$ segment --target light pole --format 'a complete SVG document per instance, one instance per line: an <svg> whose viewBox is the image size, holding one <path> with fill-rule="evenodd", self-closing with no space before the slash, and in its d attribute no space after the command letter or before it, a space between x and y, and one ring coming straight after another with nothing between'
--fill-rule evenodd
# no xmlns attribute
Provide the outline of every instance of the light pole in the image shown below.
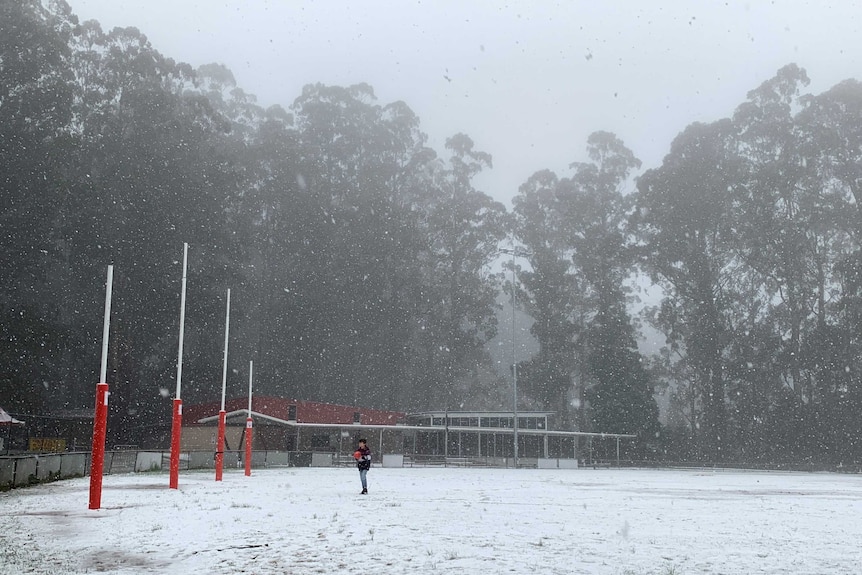
<svg viewBox="0 0 862 575"><path fill-rule="evenodd" d="M513 382L513 448L514 467L517 468L518 464L518 401L517 378L516 337L516 297L515 274L515 257L529 257L530 253L523 250L500 248L500 252L512 256L512 348Z"/></svg>

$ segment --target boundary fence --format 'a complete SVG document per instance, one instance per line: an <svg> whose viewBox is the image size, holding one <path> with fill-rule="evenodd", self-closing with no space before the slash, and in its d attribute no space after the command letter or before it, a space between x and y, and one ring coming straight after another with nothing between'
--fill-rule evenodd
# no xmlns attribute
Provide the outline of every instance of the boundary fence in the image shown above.
<svg viewBox="0 0 862 575"><path fill-rule="evenodd" d="M65 452L61 453L32 453L0 456L0 491L23 487L65 479L86 476L90 474L91 456L90 452ZM755 466L742 464L724 464L619 460L605 460L579 461L572 459L518 458L517 468L561 469L626 467L723 470L814 471L862 473L862 466L815 466L802 464L790 465ZM351 467L356 464L351 456L332 452L290 451L255 451L252 455L251 468L256 469L286 467ZM516 464L512 458L490 457L451 457L428 455L383 454L373 465L384 467L468 467L513 468ZM105 475L138 472L159 472L169 468L171 452L154 450L106 450L103 471ZM216 469L213 451L185 451L180 453L180 471ZM224 456L224 468L243 468L243 451L225 451Z"/></svg>
<svg viewBox="0 0 862 575"><path fill-rule="evenodd" d="M58 453L24 454L0 456L0 491L71 478L90 475L91 452L65 452ZM352 456L331 452L288 451L255 451L252 455L251 468L258 468L355 466ZM516 467L513 458L487 457L455 457L384 454L381 459L374 462L374 466L391 467L487 467L506 468ZM105 452L103 473L107 475L138 472L158 472L170 467L170 452L151 450L116 450ZM185 451L180 453L180 471L215 469L215 454L211 451ZM517 464L518 468L578 468L578 461L570 459L559 459L519 458ZM244 467L242 459L244 451L225 451L223 463L225 469Z"/></svg>

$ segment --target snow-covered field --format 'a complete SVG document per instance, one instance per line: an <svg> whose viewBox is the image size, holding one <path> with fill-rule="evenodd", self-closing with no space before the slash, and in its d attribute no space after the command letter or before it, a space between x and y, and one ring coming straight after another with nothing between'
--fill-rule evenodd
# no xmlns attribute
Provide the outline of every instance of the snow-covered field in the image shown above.
<svg viewBox="0 0 862 575"><path fill-rule="evenodd" d="M371 469L368 496L361 496L357 470L344 468L287 468L254 471L250 478L233 469L217 484L212 473L181 473L179 490L170 490L166 473L105 476L101 510L88 510L89 478L70 480L0 494L0 573L245 574L535 574L855 574L862 573L862 477L853 475L693 470L536 470L445 468Z"/></svg>

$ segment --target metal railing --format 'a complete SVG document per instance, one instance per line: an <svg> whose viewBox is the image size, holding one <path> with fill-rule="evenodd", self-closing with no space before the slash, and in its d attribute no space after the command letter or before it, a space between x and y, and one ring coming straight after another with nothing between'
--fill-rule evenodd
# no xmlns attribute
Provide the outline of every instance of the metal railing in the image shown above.
<svg viewBox="0 0 862 575"><path fill-rule="evenodd" d="M13 488L31 485L75 477L83 477L89 473L90 461L90 455L88 452L36 454L0 456L0 490L4 491Z"/></svg>
<svg viewBox="0 0 862 575"><path fill-rule="evenodd" d="M0 491L70 478L83 477L90 474L91 456L90 452L64 452L60 453L34 453L0 456ZM353 456L332 452L288 451L255 451L252 455L252 468L354 466ZM107 475L124 473L157 472L169 469L171 451L145 450L114 450L105 452L103 473ZM481 467L510 468L514 466L514 459L505 457L450 457L434 455L396 455L394 460L386 461L393 455L389 454L374 462L374 466L415 467ZM180 455L180 471L215 469L215 454L211 451L182 451ZM517 467L528 468L542 467L543 462L557 463L551 467L571 467L571 463L577 464L576 460L564 460L570 465L562 465L563 459L542 459L521 457ZM236 450L224 452L224 468L243 468L243 451Z"/></svg>
<svg viewBox="0 0 862 575"><path fill-rule="evenodd" d="M29 453L0 456L0 491L70 478L90 475L91 452L64 452L59 453ZM139 472L158 472L169 468L171 451L145 450L124 450L105 451L103 475ZM299 467L326 467L344 464L338 454L329 452L283 451L255 451L252 455L251 468ZM211 451L181 451L180 471L215 469L215 454ZM243 451L236 450L224 452L224 468L243 468Z"/></svg>

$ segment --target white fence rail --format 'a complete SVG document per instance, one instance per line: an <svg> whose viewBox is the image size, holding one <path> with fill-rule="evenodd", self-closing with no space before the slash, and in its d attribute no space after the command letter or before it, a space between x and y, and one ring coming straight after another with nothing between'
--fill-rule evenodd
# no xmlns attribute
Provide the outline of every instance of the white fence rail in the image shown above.
<svg viewBox="0 0 862 575"><path fill-rule="evenodd" d="M63 479L90 475L91 454L87 452L55 453L23 454L0 456L0 491ZM255 451L252 455L252 468L354 466L355 462L351 456L332 452L280 451ZM513 458L487 457L457 457L385 454L373 464L388 467L515 467ZM157 472L169 468L170 452L153 450L117 450L105 452L104 471L105 475L138 472ZM180 470L198 470L215 469L215 454L211 451L185 451L180 453ZM532 467L577 468L577 460L520 458L517 467ZM242 451L225 451L224 456L224 468L243 468Z"/></svg>

